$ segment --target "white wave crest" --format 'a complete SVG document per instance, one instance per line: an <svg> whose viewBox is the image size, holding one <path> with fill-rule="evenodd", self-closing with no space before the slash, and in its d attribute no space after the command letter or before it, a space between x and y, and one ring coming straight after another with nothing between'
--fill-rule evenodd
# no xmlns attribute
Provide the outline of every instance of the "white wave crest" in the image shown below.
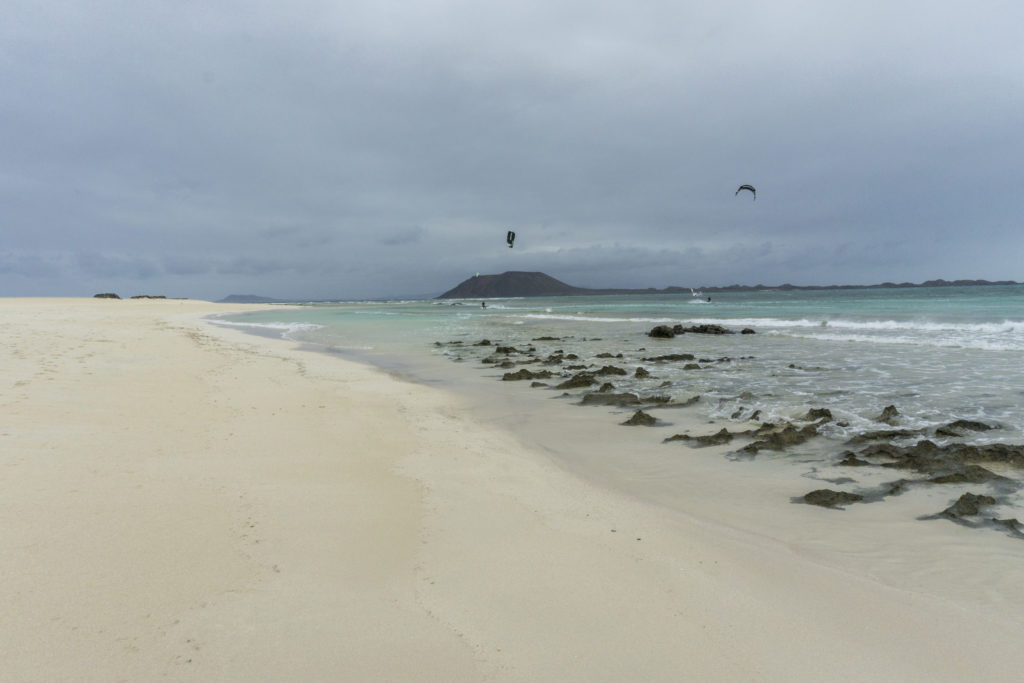
<svg viewBox="0 0 1024 683"><path fill-rule="evenodd" d="M535 319L577 321L611 323L658 323L662 324L679 322L679 320L674 318L657 318L635 317L624 318L620 317L613 317L591 316L580 314L546 314L534 313L532 314L526 314L522 317Z"/></svg>
<svg viewBox="0 0 1024 683"><path fill-rule="evenodd" d="M979 334L1024 334L1024 321L1005 320L998 322L965 322L914 320L871 320L825 319L737 318L706 318L692 320L693 323L734 325L739 326L759 326L773 328L821 328L870 331L959 332Z"/></svg>
<svg viewBox="0 0 1024 683"><path fill-rule="evenodd" d="M324 328L324 325L309 323L263 322L231 321L215 318L209 318L209 322L213 324L229 327L234 327L258 330L268 330L279 332L281 336L286 338L298 332L309 332Z"/></svg>

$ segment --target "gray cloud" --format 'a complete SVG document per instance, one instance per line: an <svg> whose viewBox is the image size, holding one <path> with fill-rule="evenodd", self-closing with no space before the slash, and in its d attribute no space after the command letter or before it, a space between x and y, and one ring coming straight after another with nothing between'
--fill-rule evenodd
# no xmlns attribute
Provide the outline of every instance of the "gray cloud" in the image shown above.
<svg viewBox="0 0 1024 683"><path fill-rule="evenodd" d="M415 226L416 227L401 228L385 232L383 236L378 239L379 243L386 246L399 246L418 243L422 240L425 234L425 230L421 227Z"/></svg>
<svg viewBox="0 0 1024 683"><path fill-rule="evenodd" d="M1015 176L1024 153L1021 26L1024 6L984 3L967 8L919 3L695 2L596 3L350 2L171 4L31 2L17 0L0 30L0 199L4 209L0 292L71 294L108 282L212 299L238 291L297 297L357 297L442 291L475 271L538 270L586 286L861 282L948 277L1021 278L1017 261L1022 249ZM742 182L758 186L757 202L732 194ZM504 248L504 231L511 228L520 235L514 250Z"/></svg>

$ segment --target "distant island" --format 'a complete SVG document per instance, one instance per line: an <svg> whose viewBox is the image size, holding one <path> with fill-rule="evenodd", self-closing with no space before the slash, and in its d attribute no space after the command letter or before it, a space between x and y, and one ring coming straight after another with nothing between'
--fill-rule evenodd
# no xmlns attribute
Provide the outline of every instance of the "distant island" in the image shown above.
<svg viewBox="0 0 1024 683"><path fill-rule="evenodd" d="M632 294L690 294L691 287L671 286L660 289L652 288L640 289L618 288L595 289L572 286L541 272L510 271L500 274L476 275L465 280L455 287L434 298L437 299L471 299ZM901 283L886 282L881 284L861 285L800 286L789 284L773 286L760 284L754 285L704 286L691 288L704 293L804 290L829 290L852 289L975 286L1024 284L1015 281L961 280L950 281L939 279L916 283L905 282ZM247 294L230 294L217 303L244 304L259 304L309 302L309 299L289 299ZM339 301L344 299L319 299L315 302Z"/></svg>
<svg viewBox="0 0 1024 683"><path fill-rule="evenodd" d="M267 303L281 303L283 300L270 297L260 296L249 294L231 294L216 303L254 303L258 304Z"/></svg>
<svg viewBox="0 0 1024 683"><path fill-rule="evenodd" d="M690 287L672 286L660 289L653 288L641 289L597 289L574 287L541 272L509 271L498 275L476 275L465 280L460 284L437 297L439 299L505 298L514 297L603 295L612 294L679 294L692 292ZM1013 281L961 280L950 281L939 279L916 283L898 283L888 282L870 285L797 286L789 283L775 286L734 284L729 286L692 288L707 293L768 291L775 290L821 290L968 286L1001 285L1015 285L1020 283Z"/></svg>

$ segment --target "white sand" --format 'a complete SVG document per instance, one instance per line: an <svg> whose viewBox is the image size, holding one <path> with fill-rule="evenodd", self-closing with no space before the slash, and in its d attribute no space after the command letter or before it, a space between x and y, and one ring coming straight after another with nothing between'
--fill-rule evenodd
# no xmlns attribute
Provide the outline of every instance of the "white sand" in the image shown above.
<svg viewBox="0 0 1024 683"><path fill-rule="evenodd" d="M914 536L923 523L886 525L868 505L860 520L879 533L851 534L847 564L832 521L809 506L716 503L700 479L679 488L701 506L656 506L567 472L544 449L469 409L467 399L395 379L374 369L197 321L203 314L242 308L194 301L0 299L0 679L16 681L94 680L291 681L607 681L1017 680L1024 669L1024 622L1012 608L1022 598L1004 594L1020 575L1021 555L1011 538L978 561L977 531L964 530L962 546L935 550ZM923 539L959 538L924 525ZM931 552L949 566L925 572ZM751 476L739 476L736 486L754 492Z"/></svg>

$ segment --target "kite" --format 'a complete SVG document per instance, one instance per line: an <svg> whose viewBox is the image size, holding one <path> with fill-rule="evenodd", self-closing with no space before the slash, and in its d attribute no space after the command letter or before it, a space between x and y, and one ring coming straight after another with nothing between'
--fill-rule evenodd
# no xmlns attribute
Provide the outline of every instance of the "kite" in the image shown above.
<svg viewBox="0 0 1024 683"><path fill-rule="evenodd" d="M734 195L738 195L740 191L747 190L753 194L754 200L756 200L756 190L753 186L748 184L741 185L736 191Z"/></svg>
<svg viewBox="0 0 1024 683"><path fill-rule="evenodd" d="M513 248L514 241L516 236L515 232L511 231L508 231L506 239L509 248Z"/></svg>

